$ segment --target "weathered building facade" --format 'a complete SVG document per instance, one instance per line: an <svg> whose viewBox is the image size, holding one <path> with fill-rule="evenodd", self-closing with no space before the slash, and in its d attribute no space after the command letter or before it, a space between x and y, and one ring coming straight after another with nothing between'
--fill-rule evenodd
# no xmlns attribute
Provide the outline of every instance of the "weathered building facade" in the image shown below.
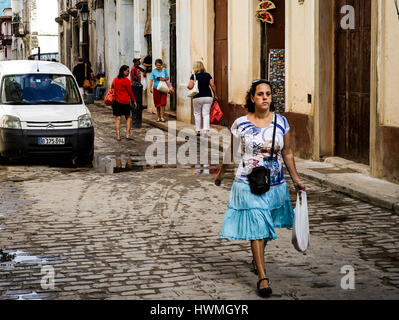
<svg viewBox="0 0 399 320"><path fill-rule="evenodd" d="M12 59L20 60L32 58L36 55L45 53L48 60L49 54L53 57L57 56L58 52L58 25L54 22L54 18L57 14L57 3L52 1L42 0L11 0L12 14Z"/></svg>
<svg viewBox="0 0 399 320"><path fill-rule="evenodd" d="M17 60L21 60L26 59L31 53L30 23L31 9L30 2L27 0L12 0L11 5L12 6L13 18L12 24L13 28L13 40L12 53L13 59Z"/></svg>
<svg viewBox="0 0 399 320"><path fill-rule="evenodd" d="M395 182L399 182L399 109L399 98L395 92L399 78L399 46L395 40L399 38L399 21L394 1L374 0L360 0L350 1L344 0L328 1L314 0L301 3L294 1L286 1L287 11L287 53L287 116L292 124L295 148L298 156L320 160L327 157L336 156L369 165L372 176L389 180Z"/></svg>
<svg viewBox="0 0 399 320"><path fill-rule="evenodd" d="M11 60L12 58L12 53L11 49L12 45L12 27L11 22L12 24L11 8L5 8L3 11L4 15L0 16L0 60Z"/></svg>
<svg viewBox="0 0 399 320"><path fill-rule="evenodd" d="M399 36L399 23L394 2L381 0L297 0L274 0L272 7L259 0L98 0L74 1L58 0L64 4L59 18L65 17L60 28L66 50L64 61L70 65L81 52L82 41L75 41L82 33L80 14L70 18L76 26L67 26L65 12L70 12L81 3L87 3L88 11L89 57L96 72L106 71L108 86L122 64L132 65L132 58L145 56L150 48L153 52L153 61L160 57L167 67L176 92L168 101L169 109L176 110L177 120L193 122L192 104L186 88L194 61L201 60L214 78L224 115L224 125L230 125L238 117L247 111L243 108L246 92L254 79L269 78L275 87L275 97L279 111L284 111L292 126L293 143L297 155L304 158L318 160L333 156L349 159L369 166L373 176L399 182L399 176L399 112L397 106L399 102L394 84L398 83L399 46L395 41ZM272 24L259 21L259 10L266 5L274 20ZM149 111L153 111L152 97L148 95ZM354 27L349 29L344 26L352 25L352 12Z"/></svg>

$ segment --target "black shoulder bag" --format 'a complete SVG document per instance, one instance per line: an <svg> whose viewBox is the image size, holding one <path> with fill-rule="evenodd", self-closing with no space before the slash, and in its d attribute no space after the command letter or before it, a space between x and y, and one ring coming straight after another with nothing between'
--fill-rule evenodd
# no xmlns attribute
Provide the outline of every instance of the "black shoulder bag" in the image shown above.
<svg viewBox="0 0 399 320"><path fill-rule="evenodd" d="M277 114L275 115L273 136L271 152L271 157L269 157L269 168L265 168L263 164L259 167L253 168L252 172L247 176L249 181L251 192L256 195L260 195L264 194L270 190L271 183L270 179L271 167L272 167L271 162L274 157L275 141L276 130L277 124ZM245 162L244 165L245 168Z"/></svg>

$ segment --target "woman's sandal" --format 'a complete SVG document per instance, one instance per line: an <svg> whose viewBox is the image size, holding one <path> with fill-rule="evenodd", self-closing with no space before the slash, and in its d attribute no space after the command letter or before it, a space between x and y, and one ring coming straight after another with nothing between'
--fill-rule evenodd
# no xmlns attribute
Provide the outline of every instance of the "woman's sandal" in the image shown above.
<svg viewBox="0 0 399 320"><path fill-rule="evenodd" d="M117 141L121 141L121 138L119 137L116 138Z"/></svg>
<svg viewBox="0 0 399 320"><path fill-rule="evenodd" d="M134 139L130 136L126 136L126 139L128 140L132 140Z"/></svg>
<svg viewBox="0 0 399 320"><path fill-rule="evenodd" d="M272 290L270 286L269 287L260 289L260 285L262 281L267 281L268 283L268 285L270 285L270 281L269 278L265 278L263 279L262 279L257 282L257 286L258 292L261 297L267 298L271 296L272 294Z"/></svg>

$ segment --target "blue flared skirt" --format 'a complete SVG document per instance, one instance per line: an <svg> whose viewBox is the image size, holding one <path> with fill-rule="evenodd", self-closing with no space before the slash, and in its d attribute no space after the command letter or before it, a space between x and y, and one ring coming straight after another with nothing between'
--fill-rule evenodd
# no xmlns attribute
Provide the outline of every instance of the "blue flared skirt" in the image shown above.
<svg viewBox="0 0 399 320"><path fill-rule="evenodd" d="M290 202L289 195L289 190L286 183L272 188L266 193L259 196L252 193L248 184L235 179L232 187L227 211L225 215L220 236L222 238L233 240L259 240L263 239L270 241L278 238L275 232L275 228L292 228L294 223L294 211Z"/></svg>

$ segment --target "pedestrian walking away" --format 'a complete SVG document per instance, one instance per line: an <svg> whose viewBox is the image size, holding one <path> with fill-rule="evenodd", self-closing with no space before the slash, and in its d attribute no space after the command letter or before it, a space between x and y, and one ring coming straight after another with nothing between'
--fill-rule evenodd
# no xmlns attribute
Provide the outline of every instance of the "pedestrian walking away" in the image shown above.
<svg viewBox="0 0 399 320"><path fill-rule="evenodd" d="M198 80L198 85L199 93L193 97L193 104L195 120L196 132L198 137L200 134L202 129L205 134L209 133L210 127L210 112L213 101L218 99L216 92L216 87L213 80L211 75L207 73L203 64L201 61L196 61L193 65L193 74L190 79L187 89L193 89L195 84L194 82ZM203 119L203 127L201 128L201 123Z"/></svg>
<svg viewBox="0 0 399 320"><path fill-rule="evenodd" d="M164 81L166 86L166 82L170 79L167 70L163 66L163 62L160 58L155 61L155 66L156 68L152 70L149 81L150 92L153 94L154 103L157 111L157 122L164 122L166 121L164 117L167 100L167 93L161 92L157 90L158 84L159 86L160 81Z"/></svg>
<svg viewBox="0 0 399 320"><path fill-rule="evenodd" d="M74 67L72 72L78 84L79 90L82 96L83 96L87 93L86 92L83 87L84 81L94 79L94 75L90 63L84 63L84 62L83 58L79 57L76 66Z"/></svg>
<svg viewBox="0 0 399 320"><path fill-rule="evenodd" d="M132 101L136 108L136 103L135 98L131 89L131 85L129 79L127 78L129 75L129 66L123 65L120 69L117 77L113 81L111 86L115 91L115 100L112 106L113 114L116 118L115 119L115 126L117 138L118 142L121 140L120 133L120 122L121 116L125 116L126 120L126 139L131 139L130 135L131 125L131 119L130 106Z"/></svg>
<svg viewBox="0 0 399 320"><path fill-rule="evenodd" d="M290 146L290 126L286 118L273 111L271 84L265 80L256 80L252 84L247 94L246 101L246 107L249 115L238 118L231 127L231 145L225 155L225 159L215 179L215 185L220 186L226 169L229 164L227 160L238 152L238 147L241 143L242 160L237 170L234 182L231 189L227 211L224 218L220 237L232 240L250 240L253 257L252 266L258 277L257 287L259 295L263 297L269 297L272 293L269 279L266 273L264 253L267 242L277 239L275 228L292 228L294 221L294 212L289 197L289 190L284 177L282 161L284 161L295 187L298 192L306 191L305 185L301 182L296 169L293 152ZM262 167L270 169L270 190L260 195L252 193L253 190L248 179L254 169Z"/></svg>

